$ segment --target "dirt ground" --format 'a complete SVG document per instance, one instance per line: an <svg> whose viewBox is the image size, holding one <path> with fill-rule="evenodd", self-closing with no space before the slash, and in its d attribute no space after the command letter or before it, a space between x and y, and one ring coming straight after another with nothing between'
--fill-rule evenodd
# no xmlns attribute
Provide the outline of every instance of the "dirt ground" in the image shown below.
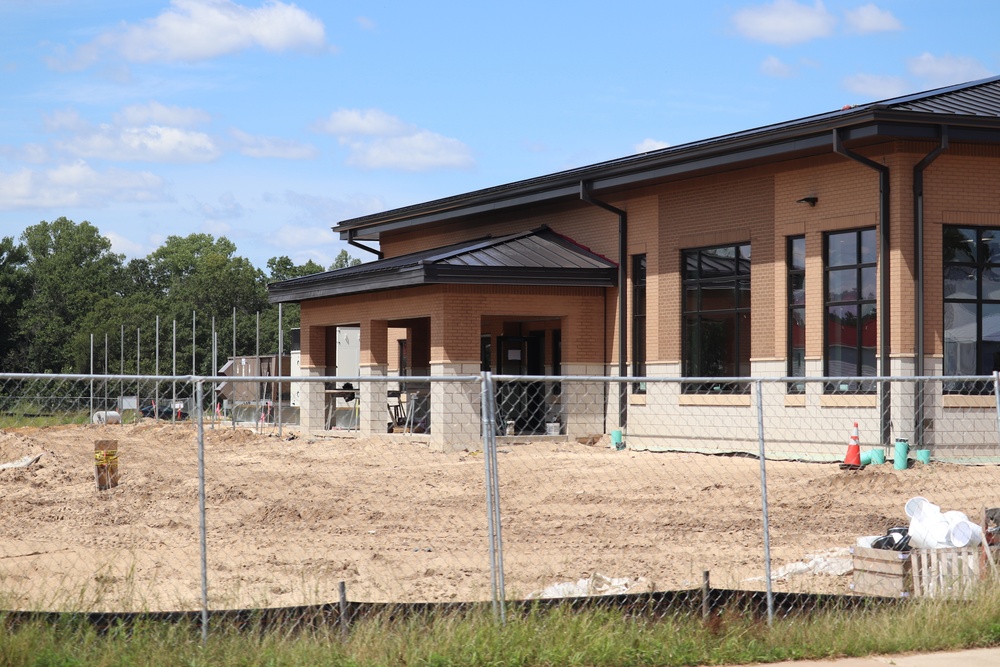
<svg viewBox="0 0 1000 667"><path fill-rule="evenodd" d="M363 601L443 601L488 599L492 588L483 454L476 451L440 453L396 435L367 440L335 435L319 437L219 425L205 428L206 528L209 604L214 609L295 605L337 601L339 581L345 582L348 599ZM508 597L581 593L581 580L592 592L664 590L699 587L707 570L715 587L764 588L761 462L751 457L613 450L605 440L591 444L550 440L501 443L498 454L504 587ZM42 458L28 468L0 469L0 608L127 610L198 609L201 595L201 544L196 429L190 424L173 425L146 419L139 424L11 429L0 431L0 464L39 454ZM917 494L978 519L984 507L1000 506L1000 470L995 466L961 466L938 462L898 471L889 464L847 472L831 464L767 461L768 515L776 590L850 593L850 547L860 535L883 534L890 526L905 525L904 502ZM116 439L121 474L117 488L99 491L95 483L94 441Z"/></svg>

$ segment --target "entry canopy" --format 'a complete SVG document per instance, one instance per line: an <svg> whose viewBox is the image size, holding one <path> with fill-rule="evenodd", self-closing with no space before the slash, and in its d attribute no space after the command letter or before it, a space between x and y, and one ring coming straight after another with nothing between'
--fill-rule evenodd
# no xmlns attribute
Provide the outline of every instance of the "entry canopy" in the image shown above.
<svg viewBox="0 0 1000 667"><path fill-rule="evenodd" d="M268 284L269 302L274 303L298 302L312 299L434 284L460 284L601 287L614 287L617 282L617 264L547 227L496 238L488 237L385 259L336 270Z"/></svg>

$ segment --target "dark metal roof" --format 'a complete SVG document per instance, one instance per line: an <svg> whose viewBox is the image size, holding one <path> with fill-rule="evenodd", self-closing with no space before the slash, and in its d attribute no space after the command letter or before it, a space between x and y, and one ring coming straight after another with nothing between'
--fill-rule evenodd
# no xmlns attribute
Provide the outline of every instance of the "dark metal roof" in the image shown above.
<svg viewBox="0 0 1000 667"><path fill-rule="evenodd" d="M394 257L337 270L269 284L268 288L270 303L290 302L430 284L501 284L555 286L593 286L610 287L616 284L617 264L546 227L537 230L495 238L489 237Z"/></svg>
<svg viewBox="0 0 1000 667"><path fill-rule="evenodd" d="M936 140L940 135L941 125L949 124L949 141L1000 141L1000 76L861 105L853 105L829 112L631 156L343 221L333 228L345 239L377 240L382 232L494 211L515 206L579 199L580 183L586 182L590 193L612 192L617 189L639 186L674 177L750 163L828 153L832 151L832 132L837 131L845 144L898 137L903 138Z"/></svg>

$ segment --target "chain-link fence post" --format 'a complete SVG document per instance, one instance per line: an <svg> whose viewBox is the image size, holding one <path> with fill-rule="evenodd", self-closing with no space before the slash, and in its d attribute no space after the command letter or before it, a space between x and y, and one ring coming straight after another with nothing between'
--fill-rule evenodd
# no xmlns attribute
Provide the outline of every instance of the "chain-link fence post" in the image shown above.
<svg viewBox="0 0 1000 667"><path fill-rule="evenodd" d="M195 393L196 397L195 413L197 422L199 507L200 549L201 597L201 635L203 644L207 642L208 634L208 599L207 556L206 494L205 485L204 440L203 389L203 379L196 379Z"/></svg>
<svg viewBox="0 0 1000 667"><path fill-rule="evenodd" d="M485 475L487 519L492 607L495 616L499 615L501 623L505 623L503 564L499 496L499 481L497 473L496 420L496 412L495 391L491 373L484 371L481 375L481 410L483 430L483 452Z"/></svg>
<svg viewBox="0 0 1000 667"><path fill-rule="evenodd" d="M771 566L769 520L766 469L766 450L764 432L763 388L761 380L755 381L757 409L759 457L760 471L760 483L762 507L762 519L764 562L767 602L768 624L773 624L774 612L774 602Z"/></svg>

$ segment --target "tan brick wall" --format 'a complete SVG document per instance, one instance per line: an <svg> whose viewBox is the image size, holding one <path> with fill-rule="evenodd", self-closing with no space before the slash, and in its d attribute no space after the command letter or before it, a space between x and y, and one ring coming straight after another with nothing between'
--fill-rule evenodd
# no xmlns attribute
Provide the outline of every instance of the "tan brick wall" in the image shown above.
<svg viewBox="0 0 1000 667"><path fill-rule="evenodd" d="M659 216L660 238L657 266L659 271L657 327L657 362L678 363L682 355L681 326L682 300L681 250L707 246L745 242L752 243L751 297L752 301L752 329L751 356L755 358L773 355L774 329L771 313L774 287L773 265L774 176L766 170L750 169L731 174L687 180L664 188L659 198Z"/></svg>

